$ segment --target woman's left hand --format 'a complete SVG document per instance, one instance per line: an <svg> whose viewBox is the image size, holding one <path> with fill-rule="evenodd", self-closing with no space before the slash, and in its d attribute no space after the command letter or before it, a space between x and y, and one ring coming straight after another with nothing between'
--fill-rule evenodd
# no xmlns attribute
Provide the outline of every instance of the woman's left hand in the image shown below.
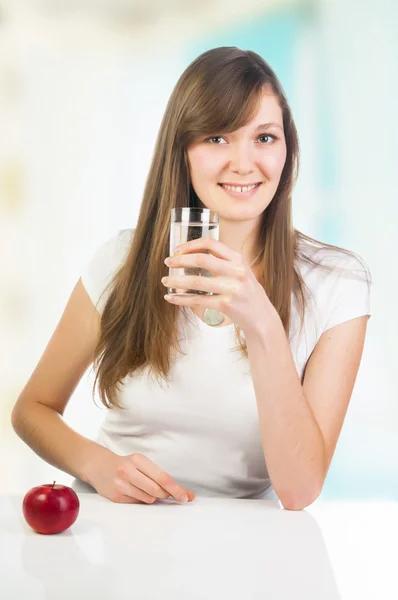
<svg viewBox="0 0 398 600"><path fill-rule="evenodd" d="M231 319L235 324L240 326L246 335L250 332L259 332L270 319L275 319L277 314L264 289L255 277L243 255L231 249L220 241L205 237L190 241L180 245L180 252L166 259L165 263L172 268L187 268L198 267L212 273L213 277L199 276L170 276L162 278L163 285L168 288L195 289L207 292L213 292L214 295L200 295L184 296L175 295L165 296L166 300L174 304L182 306L198 306L217 309ZM209 255L203 252L210 251Z"/></svg>

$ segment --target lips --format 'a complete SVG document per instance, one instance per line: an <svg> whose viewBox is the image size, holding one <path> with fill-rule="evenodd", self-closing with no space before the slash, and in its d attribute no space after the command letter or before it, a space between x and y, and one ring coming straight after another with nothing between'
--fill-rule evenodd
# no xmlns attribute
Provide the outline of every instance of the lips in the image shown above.
<svg viewBox="0 0 398 600"><path fill-rule="evenodd" d="M253 185L257 185L261 183L261 181L258 182L242 183L220 182L219 185L226 185L232 187L249 187Z"/></svg>
<svg viewBox="0 0 398 600"><path fill-rule="evenodd" d="M258 182L260 183L255 184L255 187L246 191L234 191L223 186L226 184L218 184L221 189L226 193L231 196L235 198L247 198L253 196L257 191L261 185L262 182ZM251 187L246 185L241 187ZM238 186L236 187L240 187L242 186Z"/></svg>
<svg viewBox="0 0 398 600"><path fill-rule="evenodd" d="M241 190L242 191L245 187L245 191L247 191L256 188L260 186L262 182L257 182L259 183L240 185L234 185L222 183L217 184L221 187L225 189L228 189L232 191L237 191Z"/></svg>

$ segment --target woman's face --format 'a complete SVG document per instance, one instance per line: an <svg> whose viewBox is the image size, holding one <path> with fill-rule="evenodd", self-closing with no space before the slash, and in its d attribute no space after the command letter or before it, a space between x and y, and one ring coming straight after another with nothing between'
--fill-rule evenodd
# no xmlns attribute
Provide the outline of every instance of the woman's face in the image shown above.
<svg viewBox="0 0 398 600"><path fill-rule="evenodd" d="M197 195L205 207L219 212L222 218L232 220L248 220L258 217L269 205L277 189L286 159L286 145L283 128L283 115L276 96L270 92L264 92L258 112L252 122L231 133L214 132L213 138L201 136L187 149L192 185ZM236 186L248 186L259 184L253 191L228 190L220 184L230 184Z"/></svg>

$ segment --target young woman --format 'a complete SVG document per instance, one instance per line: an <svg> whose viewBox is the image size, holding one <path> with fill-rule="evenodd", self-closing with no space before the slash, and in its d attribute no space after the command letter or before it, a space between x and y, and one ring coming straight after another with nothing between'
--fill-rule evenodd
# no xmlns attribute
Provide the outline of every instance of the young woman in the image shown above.
<svg viewBox="0 0 398 600"><path fill-rule="evenodd" d="M341 430L360 363L369 313L369 272L365 263L352 252L318 242L297 231L292 224L292 191L298 174L299 142L291 111L277 76L258 54L233 47L220 47L203 53L183 72L169 100L159 132L135 230L124 229L98 249L74 289L60 321L38 365L18 399L11 418L16 432L43 459L89 484L98 493L116 502L150 502L171 497L179 500L200 495L251 498L277 497L286 509L300 510L314 501L321 492ZM94 367L101 401L109 409L95 441L89 440L68 427L61 417L76 386L90 364ZM203 238L185 244L177 254L169 258L170 214L175 206L198 206L219 212L219 241ZM213 277L168 277L168 266L206 268ZM169 287L187 287L214 293L209 295L165 297Z"/></svg>

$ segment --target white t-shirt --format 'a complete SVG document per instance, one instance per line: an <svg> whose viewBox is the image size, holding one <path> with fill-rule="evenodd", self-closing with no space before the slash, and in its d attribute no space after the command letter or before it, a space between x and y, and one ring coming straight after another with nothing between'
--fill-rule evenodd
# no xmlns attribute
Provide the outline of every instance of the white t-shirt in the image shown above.
<svg viewBox="0 0 398 600"><path fill-rule="evenodd" d="M267 470L262 448L255 395L248 362L239 351L231 351L237 346L234 324L221 327L208 326L188 308L189 321L181 313L178 323L181 333L181 348L186 355L178 355L169 375L170 383L158 382L145 370L140 374L126 377L117 399L125 409L108 409L95 441L120 455L142 453L175 478L177 482L199 495L244 498L275 497ZM307 246L306 254L339 267L338 271L329 272L301 261L299 266L301 274L311 293L311 303L306 313L302 333L298 335L300 322L295 301L292 294L292 320L290 334L290 346L298 374L302 378L305 365L322 333L333 326L356 317L370 314L370 294L364 269L369 273L367 265L340 252L332 253ZM99 297L127 254L135 230L127 229L120 231L97 250L82 274L82 282L97 310L101 313L105 305L107 294Z"/></svg>

